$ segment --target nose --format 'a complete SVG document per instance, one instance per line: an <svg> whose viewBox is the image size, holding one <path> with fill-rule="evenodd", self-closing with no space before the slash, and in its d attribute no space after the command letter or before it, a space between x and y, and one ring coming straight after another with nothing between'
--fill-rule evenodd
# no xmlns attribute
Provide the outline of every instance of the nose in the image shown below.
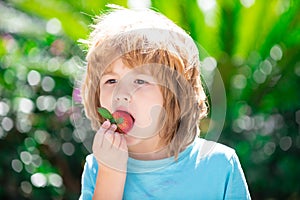
<svg viewBox="0 0 300 200"><path fill-rule="evenodd" d="M127 95L123 94L121 95L116 95L116 99L117 101L121 101L130 102L131 98L129 94L128 95L126 94Z"/></svg>
<svg viewBox="0 0 300 200"><path fill-rule="evenodd" d="M115 96L114 99L119 102L123 102L121 101L128 103L130 102L132 97L131 98L131 93L130 88L125 86L121 86L121 87L116 88L114 96Z"/></svg>

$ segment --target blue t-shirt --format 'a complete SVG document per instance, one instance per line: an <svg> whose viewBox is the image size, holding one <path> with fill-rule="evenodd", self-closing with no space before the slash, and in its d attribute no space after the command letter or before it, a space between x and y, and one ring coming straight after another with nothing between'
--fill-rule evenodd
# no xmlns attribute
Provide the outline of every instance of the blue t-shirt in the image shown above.
<svg viewBox="0 0 300 200"><path fill-rule="evenodd" d="M223 199L233 200L238 199L244 200L251 199L243 172L237 156L234 150L224 145L214 142L210 142L203 139L197 138L192 144L179 154L177 162L171 157L166 159L145 161L129 158L127 166L127 174L123 199L161 199L166 200L187 199L191 200L196 199L214 200ZM87 156L82 177L82 187L80 199L87 200L91 200L93 195L98 169L98 165L95 158L92 154Z"/></svg>

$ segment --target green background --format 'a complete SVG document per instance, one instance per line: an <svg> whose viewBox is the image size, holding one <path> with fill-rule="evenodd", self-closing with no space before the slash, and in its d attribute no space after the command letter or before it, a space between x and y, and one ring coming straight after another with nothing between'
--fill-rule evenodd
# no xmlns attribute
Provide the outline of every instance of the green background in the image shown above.
<svg viewBox="0 0 300 200"><path fill-rule="evenodd" d="M53 0L0 0L0 165L0 199L78 199L80 191L80 180L85 157L89 152L93 133L86 128L87 120L82 117L81 108L72 98L73 90L77 85L78 78L82 73L86 48L78 40L87 38L93 18L104 10L107 3L119 4L125 7L137 5L137 1ZM300 59L300 1L296 0L215 0L190 0L182 1L152 0L151 5L154 9L164 14L190 33L194 40L204 48L211 59L217 61L217 68L221 74L226 89L227 103L226 119L223 131L218 141L235 148L244 169L252 199L300 199ZM202 121L203 138L210 118Z"/></svg>

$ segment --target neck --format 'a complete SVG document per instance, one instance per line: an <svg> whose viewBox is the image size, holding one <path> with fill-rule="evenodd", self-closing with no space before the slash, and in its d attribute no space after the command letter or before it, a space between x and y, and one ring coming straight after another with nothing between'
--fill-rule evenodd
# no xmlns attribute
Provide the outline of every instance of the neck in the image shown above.
<svg viewBox="0 0 300 200"><path fill-rule="evenodd" d="M142 160L156 160L165 158L169 157L168 152L168 146L162 139L159 134L154 135L156 136L150 138L144 139L138 139L133 137L129 135L126 137L127 141L129 156L135 159Z"/></svg>
<svg viewBox="0 0 300 200"><path fill-rule="evenodd" d="M158 148L153 149L155 150L149 151L139 152L129 151L129 156L132 158L139 160L157 160L166 158L171 157L168 155L167 146L165 145Z"/></svg>

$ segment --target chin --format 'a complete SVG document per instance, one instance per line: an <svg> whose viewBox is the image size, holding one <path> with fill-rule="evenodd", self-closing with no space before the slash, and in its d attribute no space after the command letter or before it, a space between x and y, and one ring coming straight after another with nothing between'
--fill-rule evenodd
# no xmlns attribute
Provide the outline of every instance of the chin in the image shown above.
<svg viewBox="0 0 300 200"><path fill-rule="evenodd" d="M139 144L141 140L132 136L128 135L125 135L125 139L126 139L127 146L133 146L138 144L138 142Z"/></svg>

